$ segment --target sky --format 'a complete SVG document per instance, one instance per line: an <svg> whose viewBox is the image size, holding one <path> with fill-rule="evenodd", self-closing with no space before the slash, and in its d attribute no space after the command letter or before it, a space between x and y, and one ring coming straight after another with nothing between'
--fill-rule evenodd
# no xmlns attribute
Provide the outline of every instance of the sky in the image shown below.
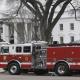
<svg viewBox="0 0 80 80"><path fill-rule="evenodd" d="M14 6L15 2L14 1L18 1L16 0L0 0L0 12L3 11L10 9L9 8ZM13 1L13 3L14 4L9 5L11 4L5 3L8 1L10 1L8 2ZM45 4L45 0L39 0L44 4ZM77 5L77 1L80 1L80 0L74 0L72 1L76 1L75 2Z"/></svg>
<svg viewBox="0 0 80 80"><path fill-rule="evenodd" d="M10 9L10 7L12 8L14 6L15 7L16 5L14 5L15 4L15 1L17 1L17 0L0 0L0 12L3 12ZM13 4L10 5L10 4L7 3L7 1L11 2L10 1L13 1ZM45 0L40 0L43 4L45 3ZM11 3L12 3L12 2Z"/></svg>
<svg viewBox="0 0 80 80"><path fill-rule="evenodd" d="M8 11L12 10L12 8L13 8L14 5L14 9L13 10L16 10L15 9L15 7L19 5L15 5L15 0L0 0L0 18L4 16L2 16L3 13L7 13L5 12ZM45 4L45 0L39 0L44 4ZM11 5L7 3L7 1L11 2ZM73 0L77 2L78 1L80 1L80 0ZM61 8L57 7L57 11L58 10ZM13 1L13 5L12 2L11 1Z"/></svg>
<svg viewBox="0 0 80 80"><path fill-rule="evenodd" d="M15 4L15 0L12 0L13 1L13 4L11 4L12 3L11 0L0 0L0 18L2 18L4 13L5 14L6 12L10 12L11 10L16 10L16 8L15 8L16 6L19 6ZM9 3L7 1L9 1ZM10 3L11 2L11 3ZM10 3L10 4L9 3ZM11 5L10 5L11 4ZM13 7L14 6L14 7Z"/></svg>

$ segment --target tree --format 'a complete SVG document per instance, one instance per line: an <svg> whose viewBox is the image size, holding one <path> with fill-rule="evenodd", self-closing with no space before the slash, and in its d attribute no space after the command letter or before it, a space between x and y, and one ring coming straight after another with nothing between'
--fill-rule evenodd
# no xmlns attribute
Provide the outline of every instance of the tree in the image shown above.
<svg viewBox="0 0 80 80"><path fill-rule="evenodd" d="M5 1L6 1L11 8L6 11L8 12L4 12L4 14L9 13L9 17L11 13L12 14L14 14L17 10L17 14L18 13L22 5L25 5L35 16L35 20L34 20L36 24L38 20L39 25L35 25L34 28L37 35L36 34L36 39L38 36L38 39L48 41L48 43L51 38L51 34L52 30L55 26L58 21L64 12L66 8L68 5L72 0L2 0ZM14 1L20 1L20 7L19 4L17 6L20 8L12 7L12 3L13 5L17 2ZM59 5L61 5L60 8L60 9L57 14L56 17L54 14L56 10ZM40 32L40 36L38 33L36 32ZM42 2L44 1L44 5Z"/></svg>
<svg viewBox="0 0 80 80"><path fill-rule="evenodd" d="M21 0L21 3L25 5L36 17L37 21L38 19L40 23L39 25L41 25L36 27L38 27L37 31L38 29L40 31L40 35L42 35L38 37L40 37L40 40L44 40L49 42L49 41L51 38L51 34L52 30L60 18L64 12L66 8L68 5L72 0L45 0L45 5L44 3L44 6L40 0ZM54 14L56 9L61 3L62 5L57 15L55 16ZM44 0L41 0L43 1L44 1Z"/></svg>
<svg viewBox="0 0 80 80"><path fill-rule="evenodd" d="M80 14L79 16L80 12L80 0L75 0L77 1L73 0L71 4L70 2L72 8L71 8L69 12L70 14L75 16L75 20L78 21L80 21Z"/></svg>

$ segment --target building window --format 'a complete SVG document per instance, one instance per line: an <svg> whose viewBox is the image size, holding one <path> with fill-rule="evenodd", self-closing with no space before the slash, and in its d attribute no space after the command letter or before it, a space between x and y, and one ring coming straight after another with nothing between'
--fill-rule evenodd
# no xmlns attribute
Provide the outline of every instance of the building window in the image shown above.
<svg viewBox="0 0 80 80"><path fill-rule="evenodd" d="M74 36L69 37L71 38L71 42L74 42Z"/></svg>
<svg viewBox="0 0 80 80"><path fill-rule="evenodd" d="M74 23L70 23L70 29L73 30L74 30Z"/></svg>
<svg viewBox="0 0 80 80"><path fill-rule="evenodd" d="M63 24L60 24L60 30L63 30Z"/></svg>
<svg viewBox="0 0 80 80"><path fill-rule="evenodd" d="M11 35L10 37L10 41L8 41L12 44L14 44L14 35Z"/></svg>
<svg viewBox="0 0 80 80"><path fill-rule="evenodd" d="M60 42L61 44L64 43L64 38L62 37L60 37Z"/></svg>
<svg viewBox="0 0 80 80"><path fill-rule="evenodd" d="M9 44L14 44L14 39L9 41L11 43Z"/></svg>

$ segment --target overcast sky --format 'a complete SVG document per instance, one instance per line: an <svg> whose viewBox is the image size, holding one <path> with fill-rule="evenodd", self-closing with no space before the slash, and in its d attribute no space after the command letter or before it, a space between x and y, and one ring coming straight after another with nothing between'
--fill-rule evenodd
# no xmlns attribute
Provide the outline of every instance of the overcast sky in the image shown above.
<svg viewBox="0 0 80 80"><path fill-rule="evenodd" d="M1 13L5 13L5 11L9 10L10 12L11 8L14 8L14 10L17 5L15 5L15 2L16 0L0 0L0 15ZM45 0L40 0L43 4L45 4ZM77 2L77 1L80 1L80 0L73 0ZM58 11L60 9L59 7L57 8ZM9 1L9 3L6 2ZM12 4L12 1L13 1L13 4ZM11 3L10 2L11 2ZM9 3L10 3L10 4ZM11 4L11 5L10 4ZM19 5L19 4L18 4Z"/></svg>
<svg viewBox="0 0 80 80"><path fill-rule="evenodd" d="M5 14L7 12L11 11L12 10L16 10L16 6L18 6L20 4L16 5L15 0L0 0L0 18L4 17L2 16L3 12ZM12 1L13 1L13 2L12 3Z"/></svg>
<svg viewBox="0 0 80 80"><path fill-rule="evenodd" d="M16 0L0 0L0 11L3 11L8 10L16 6L15 1ZM10 2L7 2L8 1ZM13 1L13 2L12 3L12 1Z"/></svg>
<svg viewBox="0 0 80 80"><path fill-rule="evenodd" d="M15 3L16 0L6 0L0 0L0 12L5 12L3 11L10 10L12 7L13 9L13 6L15 7L16 6ZM45 4L45 0L39 0L44 4ZM7 1L9 1L10 4L11 1L11 5L7 3ZM13 3L12 5L12 1L13 1ZM74 0L76 1L78 1L76 0ZM78 0L79 2L80 0ZM57 9L58 9L58 8L57 7Z"/></svg>

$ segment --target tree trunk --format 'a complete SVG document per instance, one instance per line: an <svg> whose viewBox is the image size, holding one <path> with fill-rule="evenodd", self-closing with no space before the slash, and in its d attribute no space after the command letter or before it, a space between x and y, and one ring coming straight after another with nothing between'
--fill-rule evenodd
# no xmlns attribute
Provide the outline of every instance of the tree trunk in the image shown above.
<svg viewBox="0 0 80 80"><path fill-rule="evenodd" d="M47 29L47 25L48 27L46 19L45 22L41 22L40 25L40 30L41 40L45 41L50 42L51 38L51 32L50 31L46 31Z"/></svg>

